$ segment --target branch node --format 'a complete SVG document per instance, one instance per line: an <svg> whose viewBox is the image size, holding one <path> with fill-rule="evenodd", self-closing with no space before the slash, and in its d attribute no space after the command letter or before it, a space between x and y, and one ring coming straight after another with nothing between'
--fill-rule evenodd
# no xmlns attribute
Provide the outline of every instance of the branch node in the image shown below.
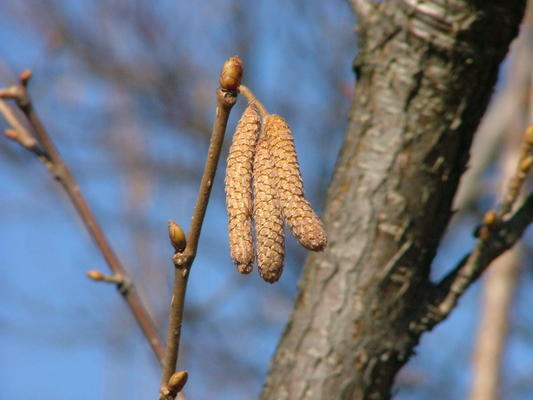
<svg viewBox="0 0 533 400"><path fill-rule="evenodd" d="M96 270L90 270L86 272L87 277L95 281L116 284L117 288L122 295L126 295L132 287L131 281L125 276L121 274L106 275L102 271L94 269Z"/></svg>

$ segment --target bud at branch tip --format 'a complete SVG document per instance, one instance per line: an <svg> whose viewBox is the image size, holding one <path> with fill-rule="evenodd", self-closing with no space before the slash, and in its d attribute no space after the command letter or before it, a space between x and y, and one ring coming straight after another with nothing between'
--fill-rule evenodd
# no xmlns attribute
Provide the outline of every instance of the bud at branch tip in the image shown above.
<svg viewBox="0 0 533 400"><path fill-rule="evenodd" d="M90 270L86 272L87 277L95 281L103 281L107 278L106 277L100 270Z"/></svg>
<svg viewBox="0 0 533 400"><path fill-rule="evenodd" d="M236 90L240 85L243 72L243 68L242 61L238 56L234 56L227 60L224 64L221 70L219 82L222 89L227 90Z"/></svg>

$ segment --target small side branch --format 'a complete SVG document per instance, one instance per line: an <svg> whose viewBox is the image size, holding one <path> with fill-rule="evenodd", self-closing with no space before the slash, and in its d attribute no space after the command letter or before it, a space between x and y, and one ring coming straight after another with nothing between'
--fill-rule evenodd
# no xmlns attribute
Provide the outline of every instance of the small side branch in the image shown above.
<svg viewBox="0 0 533 400"><path fill-rule="evenodd" d="M124 268L118 259L83 196L72 173L58 152L52 140L38 116L33 106L27 87L29 81L31 77L31 71L27 70L19 75L20 84L0 90L0 112L12 128L5 132L6 136L15 141L38 157L64 189L80 216L90 234L96 243L108 266L115 276L121 277L129 285L117 285L121 294L126 301L131 311L157 358L161 362L164 355L164 347L159 337L156 327L128 277ZM1 99L13 99L24 115L33 132L26 128L19 116Z"/></svg>
<svg viewBox="0 0 533 400"><path fill-rule="evenodd" d="M513 212L518 196L527 176L533 165L533 124L526 129L521 147L521 153L514 173L510 180L502 200L496 211L491 210L486 213L482 224L476 232L478 239L474 250L462 259L454 269L434 287L434 290L430 293L426 311L413 327L417 331L422 331L430 329L449 315L456 305L459 299L472 283L476 281L494 259L510 248L518 241L529 224L533 222L533 194L531 194L521 206Z"/></svg>
<svg viewBox="0 0 533 400"><path fill-rule="evenodd" d="M202 226L210 196L230 112L237 99L237 91L242 75L242 61L237 57L233 57L226 61L222 69L220 79L220 86L216 91L217 100L216 113L207 157L193 214L184 249L180 249L179 242L174 236L177 224L169 223L169 232L172 244L176 250L173 259L176 270L169 319L166 354L163 365L163 370L159 398L163 400L172 400L178 391L172 390L171 379L174 375L178 358L186 290L190 270L196 255Z"/></svg>
<svg viewBox="0 0 533 400"><path fill-rule="evenodd" d="M485 223L482 229L488 229L488 235L479 238L474 250L461 261L436 287L436 295L431 303L429 314L422 323L430 328L447 317L456 305L459 299L473 282L475 282L495 258L513 246L521 237L524 231L533 221L533 193L526 200L510 218L503 222L493 225Z"/></svg>

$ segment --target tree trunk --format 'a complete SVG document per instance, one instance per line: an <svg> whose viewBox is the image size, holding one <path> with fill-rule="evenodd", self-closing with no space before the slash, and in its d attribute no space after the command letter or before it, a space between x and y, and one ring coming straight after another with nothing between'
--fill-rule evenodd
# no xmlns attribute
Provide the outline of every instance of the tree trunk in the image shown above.
<svg viewBox="0 0 533 400"><path fill-rule="evenodd" d="M363 16L359 25L359 53L354 68L358 76L348 128L328 195L324 217L330 243L323 253L311 255L306 263L293 313L279 344L261 399L389 399L395 375L408 359L422 334L432 325L421 326L418 322L427 313L428 299L436 289L429 279L430 267L440 240L452 214L451 203L467 161L473 134L487 105L497 78L499 66L517 32L526 1L482 0L390 0L375 4L377 9Z"/></svg>

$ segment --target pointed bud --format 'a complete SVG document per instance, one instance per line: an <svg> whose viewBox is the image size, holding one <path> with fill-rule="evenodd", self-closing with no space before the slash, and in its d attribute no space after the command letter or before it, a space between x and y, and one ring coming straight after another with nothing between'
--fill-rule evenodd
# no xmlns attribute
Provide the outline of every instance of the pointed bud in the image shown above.
<svg viewBox="0 0 533 400"><path fill-rule="evenodd" d="M520 161L519 168L521 172L527 173L530 169L533 164L533 157L529 156Z"/></svg>
<svg viewBox="0 0 533 400"><path fill-rule="evenodd" d="M180 226L173 221L169 221L168 226L169 239L176 252L181 252L185 249L186 245L186 240L184 232Z"/></svg>
<svg viewBox="0 0 533 400"><path fill-rule="evenodd" d="M181 391L186 383L188 378L188 374L187 371L178 371L173 374L170 378L168 383L168 387L171 393L175 395Z"/></svg>
<svg viewBox="0 0 533 400"><path fill-rule="evenodd" d="M87 277L95 281L103 281L107 278L106 277L100 270L91 270L86 273Z"/></svg>
<svg viewBox="0 0 533 400"><path fill-rule="evenodd" d="M229 90L235 90L240 86L243 71L242 60L238 56L234 56L227 60L224 64L221 70L219 82L222 89Z"/></svg>
<svg viewBox="0 0 533 400"><path fill-rule="evenodd" d="M14 141L18 141L20 140L20 136L18 132L14 129L7 129L4 131L4 135L9 139Z"/></svg>
<svg viewBox="0 0 533 400"><path fill-rule="evenodd" d="M533 124L531 125L529 125L526 129L524 137L526 142L531 145L533 145Z"/></svg>
<svg viewBox="0 0 533 400"><path fill-rule="evenodd" d="M32 71L29 69L25 69L27 70L22 71L19 76L19 79L22 84L22 85L26 86L32 76Z"/></svg>
<svg viewBox="0 0 533 400"><path fill-rule="evenodd" d="M495 211L493 210L489 210L489 212L488 210L484 216L483 221L483 223L488 227L492 227L497 221L498 217Z"/></svg>

